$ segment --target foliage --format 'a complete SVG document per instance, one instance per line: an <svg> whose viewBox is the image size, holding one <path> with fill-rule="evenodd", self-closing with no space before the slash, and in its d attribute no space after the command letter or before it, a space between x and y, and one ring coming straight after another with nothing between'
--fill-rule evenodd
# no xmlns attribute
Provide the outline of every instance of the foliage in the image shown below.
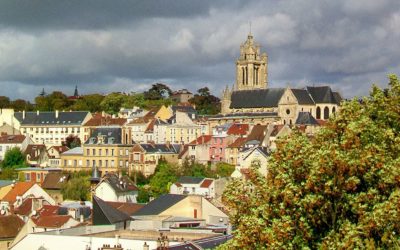
<svg viewBox="0 0 400 250"><path fill-rule="evenodd" d="M77 174L72 176L68 182L63 183L62 187L61 188L61 192L62 194L64 199L85 201L90 199L90 185L89 176L85 175L81 174Z"/></svg>
<svg viewBox="0 0 400 250"><path fill-rule="evenodd" d="M37 110L44 111L64 110L68 108L71 104L67 96L63 93L59 91L55 91L48 95L40 95L35 98L36 108Z"/></svg>
<svg viewBox="0 0 400 250"><path fill-rule="evenodd" d="M11 101L10 101L9 97L4 96L0 96L0 109L2 109L10 107L10 105Z"/></svg>
<svg viewBox="0 0 400 250"><path fill-rule="evenodd" d="M171 89L166 85L162 83L155 83L157 84L153 84L151 88L147 91L144 92L144 98L148 100L159 100L170 97L172 93Z"/></svg>
<svg viewBox="0 0 400 250"><path fill-rule="evenodd" d="M25 157L24 155L18 147L15 147L10 149L5 153L4 158L1 164L3 168L10 168L25 167Z"/></svg>
<svg viewBox="0 0 400 250"><path fill-rule="evenodd" d="M150 194L150 193L147 187L145 186L141 186L143 187L139 187L139 190L137 198L137 202L140 203L145 203L149 202Z"/></svg>
<svg viewBox="0 0 400 250"><path fill-rule="evenodd" d="M249 181L234 180L227 188L223 198L224 202L230 209L231 221L236 228L233 239L220 249L318 249L400 249L400 151L400 82L393 74L390 78L389 88L386 92L374 86L369 97L360 102L356 100L344 103L339 114L332 118L325 127L311 139L298 132L293 133L288 140L277 142L277 149L272 155L268 168L268 178L261 177L254 166L251 172Z"/></svg>
<svg viewBox="0 0 400 250"><path fill-rule="evenodd" d="M210 167L193 161L187 160L185 160L180 168L178 172L179 176L185 176L204 177L214 177L214 173L212 172Z"/></svg>
<svg viewBox="0 0 400 250"><path fill-rule="evenodd" d="M78 136L70 135L67 138L66 136L64 143L63 141L63 145L68 147L70 149L77 147L80 147L81 145L81 141L79 137Z"/></svg>
<svg viewBox="0 0 400 250"><path fill-rule="evenodd" d="M103 111L104 111L111 114L117 114L122 106L122 105L124 102L124 95L123 95L119 93L112 93L104 97L104 98L100 104L101 107Z"/></svg>
<svg viewBox="0 0 400 250"><path fill-rule="evenodd" d="M0 172L0 180L14 180L18 178L18 173L15 168L2 168Z"/></svg>
<svg viewBox="0 0 400 250"><path fill-rule="evenodd" d="M234 172L235 168L235 166L227 163L221 162L216 165L216 168L215 173L216 177L230 177L233 172Z"/></svg>
<svg viewBox="0 0 400 250"><path fill-rule="evenodd" d="M19 111L23 111L24 110L29 111L33 110L33 105L28 101L26 101L22 99L16 99L10 103L10 107L14 109L15 110Z"/></svg>
<svg viewBox="0 0 400 250"><path fill-rule="evenodd" d="M177 181L178 177L175 168L167 163L163 161L160 161L156 168L155 173L151 178L149 183L150 187L151 194L155 197L157 197L161 195L169 192L170 185Z"/></svg>
<svg viewBox="0 0 400 250"><path fill-rule="evenodd" d="M149 183L149 178L146 178L142 172L138 171L133 171L130 176L130 179L134 180L137 183L134 183L138 186L142 186L145 185Z"/></svg>
<svg viewBox="0 0 400 250"><path fill-rule="evenodd" d="M202 88L197 91L198 93L194 95L194 97L189 100L190 103L195 105L196 109L200 115L211 115L218 114L220 111L220 99L211 94L209 89L207 88L209 87L205 87L203 88Z"/></svg>

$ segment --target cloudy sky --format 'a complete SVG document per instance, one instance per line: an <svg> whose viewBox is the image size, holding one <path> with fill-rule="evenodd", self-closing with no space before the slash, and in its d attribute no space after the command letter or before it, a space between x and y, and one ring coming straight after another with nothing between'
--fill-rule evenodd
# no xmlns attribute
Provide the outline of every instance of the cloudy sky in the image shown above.
<svg viewBox="0 0 400 250"><path fill-rule="evenodd" d="M82 94L97 92L106 93L113 91L140 91L148 89L153 82L164 82L174 89L187 88L194 91L207 84L218 96L224 86L233 84L235 73L235 61L238 56L240 43L244 42L249 31L249 21L255 39L269 55L269 87L275 87L316 85L329 84L346 97L367 94L372 83L386 87L388 73L400 73L400 0L271 0L267 1L205 0L198 1L184 0L144 0L140 1L118 0L73 0L65 1L43 0L1 0L0 8L0 94L15 98L33 99L44 87L47 92L59 90L71 95L76 84Z"/></svg>

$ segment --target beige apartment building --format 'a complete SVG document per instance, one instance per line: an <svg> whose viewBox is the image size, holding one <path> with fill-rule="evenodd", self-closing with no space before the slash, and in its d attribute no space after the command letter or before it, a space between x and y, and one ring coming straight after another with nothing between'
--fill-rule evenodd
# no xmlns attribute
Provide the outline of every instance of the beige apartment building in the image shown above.
<svg viewBox="0 0 400 250"><path fill-rule="evenodd" d="M118 127L102 127L94 130L88 140L81 147L75 148L65 152L61 155L62 168L67 171L76 171L85 170L90 171L96 167L101 173L103 175L107 173L117 173L123 171L128 171L129 167L129 156L133 145L128 143L125 140L125 136L122 136L122 129Z"/></svg>

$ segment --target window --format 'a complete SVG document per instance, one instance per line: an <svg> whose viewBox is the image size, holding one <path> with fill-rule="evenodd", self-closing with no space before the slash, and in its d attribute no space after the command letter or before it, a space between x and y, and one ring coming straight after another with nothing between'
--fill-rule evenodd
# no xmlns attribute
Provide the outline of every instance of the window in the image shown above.
<svg viewBox="0 0 400 250"><path fill-rule="evenodd" d="M99 167L102 167L102 160L99 160Z"/></svg>
<svg viewBox="0 0 400 250"><path fill-rule="evenodd" d="M94 160L92 160L92 166L95 167L96 165L96 161Z"/></svg>
<svg viewBox="0 0 400 250"><path fill-rule="evenodd" d="M105 149L105 155L108 156L108 149Z"/></svg>
<svg viewBox="0 0 400 250"><path fill-rule="evenodd" d="M96 154L96 150L94 149L92 149L92 155L95 156Z"/></svg>
<svg viewBox="0 0 400 250"><path fill-rule="evenodd" d="M316 119L321 119L321 108L319 107L317 107L316 112Z"/></svg>
<svg viewBox="0 0 400 250"><path fill-rule="evenodd" d="M122 167L123 167L123 161L121 159L119 162L119 166Z"/></svg>
<svg viewBox="0 0 400 250"><path fill-rule="evenodd" d="M41 180L41 176L38 172L36 175L37 182L38 181L40 181Z"/></svg>
<svg viewBox="0 0 400 250"><path fill-rule="evenodd" d="M77 160L74 160L74 167L77 167Z"/></svg>
<svg viewBox="0 0 400 250"><path fill-rule="evenodd" d="M286 109L286 114L289 115L290 113L290 109Z"/></svg>
<svg viewBox="0 0 400 250"><path fill-rule="evenodd" d="M108 160L105 160L105 167L108 167Z"/></svg>
<svg viewBox="0 0 400 250"><path fill-rule="evenodd" d="M111 167L114 167L114 160L111 160Z"/></svg>
<svg viewBox="0 0 400 250"><path fill-rule="evenodd" d="M102 150L100 148L98 151L98 155L101 156L102 152Z"/></svg>
<svg viewBox="0 0 400 250"><path fill-rule="evenodd" d="M90 150L89 149L85 150L87 151L87 156L91 155L90 154Z"/></svg>
<svg viewBox="0 0 400 250"><path fill-rule="evenodd" d="M90 161L88 160L86 160L86 166L89 167L90 165Z"/></svg>
<svg viewBox="0 0 400 250"><path fill-rule="evenodd" d="M119 151L119 155L122 156L123 154L123 150L121 148Z"/></svg>
<svg viewBox="0 0 400 250"><path fill-rule="evenodd" d="M125 155L128 156L129 154L129 150L127 148L125 151Z"/></svg>
<svg viewBox="0 0 400 250"><path fill-rule="evenodd" d="M26 181L30 181L31 177L30 179L30 174L29 173L25 173L25 179Z"/></svg>
<svg viewBox="0 0 400 250"><path fill-rule="evenodd" d="M67 160L64 160L64 166L67 166Z"/></svg>
<svg viewBox="0 0 400 250"><path fill-rule="evenodd" d="M330 108L326 107L324 109L324 119L329 119L329 109Z"/></svg>
<svg viewBox="0 0 400 250"><path fill-rule="evenodd" d="M111 156L114 156L114 149L111 149Z"/></svg>

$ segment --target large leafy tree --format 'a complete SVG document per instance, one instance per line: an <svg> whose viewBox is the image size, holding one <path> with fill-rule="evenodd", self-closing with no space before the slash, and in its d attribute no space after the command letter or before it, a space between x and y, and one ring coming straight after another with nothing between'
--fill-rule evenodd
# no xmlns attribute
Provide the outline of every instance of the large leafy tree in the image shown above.
<svg viewBox="0 0 400 250"><path fill-rule="evenodd" d="M150 185L150 191L153 196L156 197L169 192L170 185L177 181L178 178L176 173L176 169L171 165L163 161L160 161L155 171L155 174L151 177L149 185Z"/></svg>
<svg viewBox="0 0 400 250"><path fill-rule="evenodd" d="M15 147L10 149L5 153L3 161L1 162L1 166L4 168L9 168L24 167L25 165L25 156L21 151L19 148Z"/></svg>
<svg viewBox="0 0 400 250"><path fill-rule="evenodd" d="M74 176L67 182L63 184L61 188L61 192L63 196L63 199L68 200L66 199L73 200L79 200L81 201L90 200L90 185L89 176L85 176L81 175L83 176Z"/></svg>
<svg viewBox="0 0 400 250"><path fill-rule="evenodd" d="M9 108L10 106L11 102L9 98L10 97L4 96L0 96L0 107L1 109L5 108Z"/></svg>
<svg viewBox="0 0 400 250"><path fill-rule="evenodd" d="M144 98L148 100L160 100L168 97L171 96L172 92L170 88L166 85L162 83L155 83L157 84L153 84L151 88L147 91L144 92Z"/></svg>
<svg viewBox="0 0 400 250"><path fill-rule="evenodd" d="M196 109L199 113L199 114L206 115L211 115L216 114L220 112L220 99L211 94L209 88L207 87L202 87L204 88L200 88L194 96L194 97L189 100L189 102L195 105Z"/></svg>
<svg viewBox="0 0 400 250"><path fill-rule="evenodd" d="M297 132L293 133L288 140L278 142L278 148L272 155L269 165L267 178L260 176L255 167L251 172L249 181L236 180L231 183L224 194L224 200L231 212L231 220L235 227L234 239L221 248L226 249L318 249L400 249L400 85L398 77L391 75L388 89L384 91L374 86L369 96L360 101L354 100L343 104L339 114L331 119L326 126L313 139Z"/></svg>

